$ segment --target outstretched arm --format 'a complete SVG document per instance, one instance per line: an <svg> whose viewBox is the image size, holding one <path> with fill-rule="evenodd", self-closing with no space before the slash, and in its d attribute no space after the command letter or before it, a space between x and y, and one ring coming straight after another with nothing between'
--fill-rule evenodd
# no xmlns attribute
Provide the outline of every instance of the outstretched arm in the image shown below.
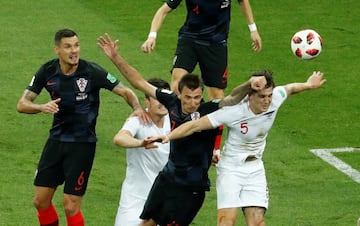
<svg viewBox="0 0 360 226"><path fill-rule="evenodd" d="M126 61L118 52L118 40L113 41L109 35L105 34L104 36L99 36L97 44L109 58L118 69L125 78L129 81L132 86L150 96L156 99L156 87L147 82L136 69L129 65Z"/></svg>
<svg viewBox="0 0 360 226"><path fill-rule="evenodd" d="M292 94L298 93L307 90L316 89L322 86L326 81L323 77L324 74L322 72L318 71L314 71L309 77L306 82L302 83L291 83L284 86L288 96Z"/></svg>
<svg viewBox="0 0 360 226"><path fill-rule="evenodd" d="M48 102L44 104L40 104L34 103L34 101L38 95L30 90L26 89L23 94L21 98L19 100L17 104L17 111L21 113L32 114L40 113L41 112L49 114L54 114L58 112L59 110L58 103L62 100L59 98L55 99Z"/></svg>
<svg viewBox="0 0 360 226"><path fill-rule="evenodd" d="M252 40L252 47L254 51L259 52L261 51L262 47L262 43L261 38L259 34L255 23L253 14L251 6L249 0L238 0L241 10L246 19L247 23L249 27L251 40Z"/></svg>
<svg viewBox="0 0 360 226"><path fill-rule="evenodd" d="M150 31L148 37L146 41L142 44L141 49L144 53L151 53L154 49L156 45L156 41L157 33L160 29L165 19L165 17L173 10L166 4L168 3L164 3L157 11L154 16L152 20Z"/></svg>
<svg viewBox="0 0 360 226"><path fill-rule="evenodd" d="M149 142L153 142L156 140L161 139L163 144L171 140L178 139L191 135L196 132L198 132L204 130L212 129L213 127L210 122L207 116L206 115L197 120L189 121L183 124L176 128L167 135L165 136L155 136L145 139L145 141Z"/></svg>

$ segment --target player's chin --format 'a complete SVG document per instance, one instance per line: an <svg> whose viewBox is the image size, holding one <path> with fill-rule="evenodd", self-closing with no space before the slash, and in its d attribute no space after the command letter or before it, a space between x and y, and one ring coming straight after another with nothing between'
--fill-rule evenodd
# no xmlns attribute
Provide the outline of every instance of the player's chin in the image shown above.
<svg viewBox="0 0 360 226"><path fill-rule="evenodd" d="M263 113L264 112L268 111L269 107L270 106L263 106L262 109Z"/></svg>
<svg viewBox="0 0 360 226"><path fill-rule="evenodd" d="M69 65L72 66L77 66L79 63L78 59L77 61L69 62Z"/></svg>

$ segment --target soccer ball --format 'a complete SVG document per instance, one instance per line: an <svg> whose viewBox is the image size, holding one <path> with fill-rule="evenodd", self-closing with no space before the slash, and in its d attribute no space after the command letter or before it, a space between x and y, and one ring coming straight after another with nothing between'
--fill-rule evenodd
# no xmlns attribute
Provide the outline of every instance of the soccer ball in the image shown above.
<svg viewBox="0 0 360 226"><path fill-rule="evenodd" d="M302 30L295 33L292 38L291 41L291 48L294 55L301 59L312 59L318 56L320 53L322 49L322 39L320 35L315 31L310 29L305 29L307 30Z"/></svg>

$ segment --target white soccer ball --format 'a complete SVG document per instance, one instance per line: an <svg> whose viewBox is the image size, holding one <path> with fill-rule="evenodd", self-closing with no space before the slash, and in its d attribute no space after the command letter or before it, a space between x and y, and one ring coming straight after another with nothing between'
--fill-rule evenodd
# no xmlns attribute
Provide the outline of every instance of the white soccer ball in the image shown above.
<svg viewBox="0 0 360 226"><path fill-rule="evenodd" d="M291 48L294 55L301 59L312 59L316 57L321 53L322 47L322 39L320 35L315 31L310 29L307 29L296 32L291 39Z"/></svg>

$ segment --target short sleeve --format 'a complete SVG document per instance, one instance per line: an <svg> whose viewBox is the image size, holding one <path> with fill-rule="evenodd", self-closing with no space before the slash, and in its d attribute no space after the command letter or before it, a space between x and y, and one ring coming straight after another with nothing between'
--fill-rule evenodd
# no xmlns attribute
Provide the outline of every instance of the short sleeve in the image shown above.
<svg viewBox="0 0 360 226"><path fill-rule="evenodd" d="M121 130L126 130L130 132L133 137L136 137L136 133L137 134L141 124L139 118L135 116L133 117L129 117L125 122Z"/></svg>

